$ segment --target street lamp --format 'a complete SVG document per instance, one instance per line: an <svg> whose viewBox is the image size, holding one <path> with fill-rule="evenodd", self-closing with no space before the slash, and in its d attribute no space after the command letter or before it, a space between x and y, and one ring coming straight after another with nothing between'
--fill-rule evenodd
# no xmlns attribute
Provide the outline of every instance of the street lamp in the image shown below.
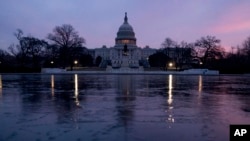
<svg viewBox="0 0 250 141"><path fill-rule="evenodd" d="M73 63L75 64L72 66L74 69L74 66L76 70L76 68L78 63L77 59L76 61L75 59Z"/></svg>
<svg viewBox="0 0 250 141"><path fill-rule="evenodd" d="M172 67L173 65L173 63L171 61L169 64L169 67Z"/></svg>
<svg viewBox="0 0 250 141"><path fill-rule="evenodd" d="M78 63L77 59L76 61L75 59L74 64L77 65Z"/></svg>

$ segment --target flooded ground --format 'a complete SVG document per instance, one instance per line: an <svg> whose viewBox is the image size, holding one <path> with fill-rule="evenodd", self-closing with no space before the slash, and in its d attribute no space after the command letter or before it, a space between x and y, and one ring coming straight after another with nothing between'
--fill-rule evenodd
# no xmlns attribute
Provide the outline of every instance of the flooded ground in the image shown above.
<svg viewBox="0 0 250 141"><path fill-rule="evenodd" d="M250 124L250 76L224 76L172 75L67 75L44 75L38 74L8 75L2 74L0 77L0 141L15 141L19 140L42 141L109 141L167 141L229 141L229 124Z"/></svg>

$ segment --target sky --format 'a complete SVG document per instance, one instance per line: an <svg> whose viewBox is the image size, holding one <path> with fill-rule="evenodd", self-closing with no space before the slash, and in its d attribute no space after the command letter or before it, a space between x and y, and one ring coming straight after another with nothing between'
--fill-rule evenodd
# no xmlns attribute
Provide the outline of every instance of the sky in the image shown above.
<svg viewBox="0 0 250 141"><path fill-rule="evenodd" d="M114 46L116 34L123 21L125 12L128 12L128 22L133 27L137 41L137 46L144 47L147 45L153 48L160 48L164 40L168 37L177 42L185 41L189 43L194 42L202 37L209 35L214 36L221 40L221 45L228 50L233 46L241 45L244 40L250 36L250 0L0 0L0 49L7 49L9 45L18 43L13 33L18 29L22 29L25 35L29 35L49 41L47 38L48 33L52 33L54 27L64 24L71 24L81 37L85 38L86 42L85 46L88 48L97 48L105 45L108 47Z"/></svg>

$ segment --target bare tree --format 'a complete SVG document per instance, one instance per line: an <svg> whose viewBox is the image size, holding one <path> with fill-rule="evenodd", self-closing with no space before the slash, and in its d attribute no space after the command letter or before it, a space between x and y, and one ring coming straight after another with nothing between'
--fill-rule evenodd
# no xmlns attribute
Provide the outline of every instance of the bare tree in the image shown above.
<svg viewBox="0 0 250 141"><path fill-rule="evenodd" d="M23 36L23 31L19 29L16 30L18 31L14 33L14 36L18 39L19 43L18 45L11 44L8 49L9 49L10 53L15 56L19 63L20 61L21 65L21 66L28 65L29 65L30 60L32 60L33 66L34 67L39 67L41 57L43 56L43 53L47 45L48 45L46 41L42 40L39 39L31 36L26 36L28 37Z"/></svg>
<svg viewBox="0 0 250 141"><path fill-rule="evenodd" d="M19 44L15 45L16 44L11 44L8 48L11 54L14 55L17 61L17 62L21 64L21 66L24 66L27 59L27 54L25 54L26 50L26 47L21 45L21 43L20 43L23 37L23 31L21 29L17 29L17 30L14 34L14 35L17 39L19 42Z"/></svg>
<svg viewBox="0 0 250 141"><path fill-rule="evenodd" d="M182 41L180 44L170 38L166 38L162 44L163 51L175 64L176 69L183 69L183 68L184 65L188 66L191 61L191 50L192 52L191 44L186 43L188 42Z"/></svg>
<svg viewBox="0 0 250 141"><path fill-rule="evenodd" d="M165 48L172 48L176 47L177 43L177 42L168 37L167 37L162 44L162 47Z"/></svg>
<svg viewBox="0 0 250 141"><path fill-rule="evenodd" d="M49 33L48 35L48 39L52 41L53 43L59 47L60 53L60 57L62 61L63 68L67 67L66 66L66 65L70 65L72 70L73 64L74 55L73 53L75 48L82 47L82 46L85 42L85 40L84 38L79 36L77 31L69 24L64 24L61 26L57 26L53 29L53 33Z"/></svg>
<svg viewBox="0 0 250 141"><path fill-rule="evenodd" d="M199 58L204 64L209 60L220 59L224 57L224 52L225 54L224 47L223 49L220 45L220 40L218 39L214 36L207 36L205 37L201 37L201 39L197 40L195 43L195 57Z"/></svg>
<svg viewBox="0 0 250 141"><path fill-rule="evenodd" d="M46 41L38 39L34 37L28 36L30 37L22 37L20 40L20 46L25 48L24 53L26 56L32 59L33 67L40 67L40 65L41 57L44 56L45 49L48 45L48 43Z"/></svg>
<svg viewBox="0 0 250 141"><path fill-rule="evenodd" d="M182 41L178 46L179 47L175 49L180 50L176 52L178 53L177 59L178 57L177 61L179 65L180 69L182 69L183 65L186 65L186 67L189 67L190 64L192 59L192 48L193 44L185 42L186 41Z"/></svg>
<svg viewBox="0 0 250 141"><path fill-rule="evenodd" d="M250 57L250 35L243 43L243 50L246 54L246 55Z"/></svg>
<svg viewBox="0 0 250 141"><path fill-rule="evenodd" d="M10 61L8 59L11 55L6 51L2 49L0 49L0 65L3 63Z"/></svg>
<svg viewBox="0 0 250 141"><path fill-rule="evenodd" d="M177 42L168 37L167 37L161 45L162 45L163 51L169 58L170 56L171 48L173 48L177 47Z"/></svg>
<svg viewBox="0 0 250 141"><path fill-rule="evenodd" d="M21 29L17 29L17 30L14 34L14 35L18 40L22 40L21 39L23 35L23 31Z"/></svg>
<svg viewBox="0 0 250 141"><path fill-rule="evenodd" d="M50 44L50 46L49 44L45 50L45 58L46 56L44 66L46 67L50 66L48 67L52 67L57 66L57 65L59 61L58 58L59 60L59 48L58 46L54 44Z"/></svg>

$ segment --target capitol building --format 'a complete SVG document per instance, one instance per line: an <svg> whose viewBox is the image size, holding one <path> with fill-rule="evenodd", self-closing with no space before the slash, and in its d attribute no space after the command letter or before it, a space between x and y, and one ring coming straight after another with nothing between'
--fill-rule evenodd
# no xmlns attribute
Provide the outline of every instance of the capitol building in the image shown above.
<svg viewBox="0 0 250 141"><path fill-rule="evenodd" d="M119 28L115 40L115 45L112 47L107 48L109 47L104 46L100 48L97 48L93 50L93 54L94 58L100 57L102 58L102 62L100 64L101 67L108 67L114 69L125 69L123 68L130 69L135 69L145 67L149 67L148 58L148 57L156 52L156 49L153 49L147 46L143 48L138 47L136 43L137 43L137 40L135 36L135 33L132 26L129 24L127 14L126 12L125 15L123 23Z"/></svg>

